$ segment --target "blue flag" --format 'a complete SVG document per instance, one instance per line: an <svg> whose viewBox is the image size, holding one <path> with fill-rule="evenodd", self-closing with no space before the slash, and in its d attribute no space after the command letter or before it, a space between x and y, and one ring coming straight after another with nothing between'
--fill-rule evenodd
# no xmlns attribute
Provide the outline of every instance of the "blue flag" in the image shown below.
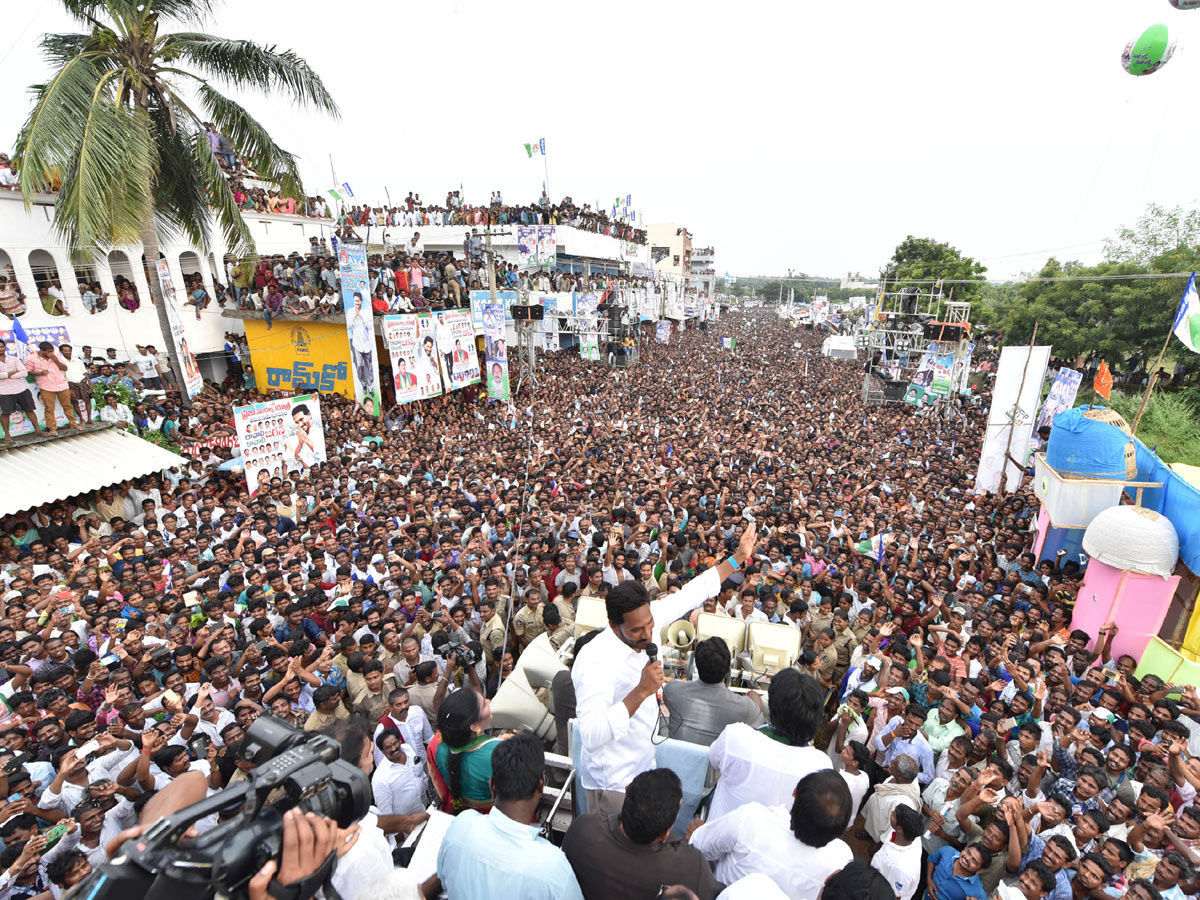
<svg viewBox="0 0 1200 900"><path fill-rule="evenodd" d="M27 355L27 346L29 339L18 318L14 316L12 331L12 336L16 343L15 351L18 359L23 362Z"/></svg>

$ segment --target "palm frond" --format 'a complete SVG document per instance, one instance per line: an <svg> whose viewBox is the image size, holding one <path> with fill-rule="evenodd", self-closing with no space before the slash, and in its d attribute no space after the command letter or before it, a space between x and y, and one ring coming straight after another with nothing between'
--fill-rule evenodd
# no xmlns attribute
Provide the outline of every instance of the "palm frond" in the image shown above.
<svg viewBox="0 0 1200 900"><path fill-rule="evenodd" d="M339 115L337 105L319 77L304 60L291 50L279 51L273 46L265 46L251 41L226 39L202 33L179 32L161 38L160 54L167 60L182 57L208 76L239 86L250 86L265 92L282 91L301 107L313 107L335 116Z"/></svg>
<svg viewBox="0 0 1200 900"><path fill-rule="evenodd" d="M201 22L213 11L213 0L60 0L61 4L68 13L78 20L94 23L102 16L113 18L132 19L149 14L153 14L183 22Z"/></svg>
<svg viewBox="0 0 1200 900"><path fill-rule="evenodd" d="M33 86L35 104L18 136L14 151L14 161L20 173L21 189L27 206L31 205L34 193L51 189L50 173L56 168L64 170L71 167L83 136L84 126L95 92L103 73L92 56L82 55L68 61L47 84Z"/></svg>
<svg viewBox="0 0 1200 900"><path fill-rule="evenodd" d="M85 53L95 54L101 51L107 52L113 48L108 39L115 43L115 34L109 29L97 29L87 34L76 33L44 34L41 40L40 45L44 58L54 67L60 66ZM104 60L96 59L97 64L109 69L116 63L111 58Z"/></svg>
<svg viewBox="0 0 1200 900"><path fill-rule="evenodd" d="M228 252L241 257L254 257L254 242L240 209L235 201L226 176L210 148L205 133L196 133L191 140L191 148L197 170L208 191L208 201L212 215L221 229Z"/></svg>
<svg viewBox="0 0 1200 900"><path fill-rule="evenodd" d="M295 157L275 143L267 130L243 107L218 92L207 83L202 83L198 89L198 94L210 121L228 138L239 156L246 159L260 178L277 183L285 195L298 199L303 197L301 182Z"/></svg>
<svg viewBox="0 0 1200 900"><path fill-rule="evenodd" d="M147 189L153 180L155 154L146 125L145 116L115 102L112 89L103 81L97 88L83 123L83 133L74 162L66 169L56 205L55 227L70 247L81 248L136 243L139 239L142 226L151 213L150 196Z"/></svg>
<svg viewBox="0 0 1200 900"><path fill-rule="evenodd" d="M158 154L156 178L152 194L155 217L161 239L165 242L185 238L195 246L207 248L207 189L200 176L196 162L190 148L191 133L183 129L171 132L166 115L156 109L151 115L150 133Z"/></svg>

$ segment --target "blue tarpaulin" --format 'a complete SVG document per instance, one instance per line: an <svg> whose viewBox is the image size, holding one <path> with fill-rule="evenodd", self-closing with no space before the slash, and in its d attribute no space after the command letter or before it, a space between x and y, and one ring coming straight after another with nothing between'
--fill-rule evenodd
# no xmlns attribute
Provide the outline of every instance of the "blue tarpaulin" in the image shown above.
<svg viewBox="0 0 1200 900"><path fill-rule="evenodd" d="M1200 574L1200 491L1174 472L1140 441L1135 438L1137 469L1137 481L1162 482L1163 488L1143 488L1141 505L1165 516L1172 522L1178 534L1180 542L1180 558L1191 572ZM1136 488L1129 487L1125 490L1132 498L1136 493Z"/></svg>

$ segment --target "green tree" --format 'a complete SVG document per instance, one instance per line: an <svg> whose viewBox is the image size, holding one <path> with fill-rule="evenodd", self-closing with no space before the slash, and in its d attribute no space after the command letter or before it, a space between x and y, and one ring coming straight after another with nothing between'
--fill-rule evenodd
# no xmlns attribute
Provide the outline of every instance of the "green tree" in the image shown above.
<svg viewBox="0 0 1200 900"><path fill-rule="evenodd" d="M221 38L198 31L162 31L167 23L199 27L212 10L212 0L60 0L65 10L89 30L83 33L45 34L40 45L54 72L46 83L33 86L34 105L18 137L14 156L27 209L37 192L51 190L50 173L63 173L55 210L55 229L76 253L142 241L159 322L177 382L183 384L182 366L175 351L156 267L160 240L181 236L208 252L210 214L221 229L230 253L253 257L253 241L211 147L203 123L212 122L260 178L278 184L283 195L303 201L304 196L295 161L242 106L218 90L217 84L280 93L296 104L337 115L337 107L318 76L297 54L246 40Z"/></svg>
<svg viewBox="0 0 1200 900"><path fill-rule="evenodd" d="M909 235L896 249L883 274L889 291L904 286L904 282L916 282L930 288L939 278L945 282L944 291L947 295L952 287L956 300L973 301L985 283L986 266L969 257L965 257L953 246L927 238L919 238Z"/></svg>
<svg viewBox="0 0 1200 900"><path fill-rule="evenodd" d="M1135 263L1149 267L1156 258L1184 249L1190 252L1190 256L1194 261L1196 248L1200 243L1200 210L1184 210L1178 206L1168 209L1152 203L1132 227L1122 227L1116 237L1106 241L1104 247L1105 258L1109 261Z"/></svg>

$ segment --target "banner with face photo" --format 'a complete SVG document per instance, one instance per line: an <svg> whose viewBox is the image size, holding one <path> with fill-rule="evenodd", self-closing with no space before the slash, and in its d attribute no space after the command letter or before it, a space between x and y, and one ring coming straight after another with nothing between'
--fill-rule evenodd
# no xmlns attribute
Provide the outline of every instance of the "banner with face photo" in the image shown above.
<svg viewBox="0 0 1200 900"><path fill-rule="evenodd" d="M1054 416L1061 412L1072 408L1082 379L1082 372L1063 367L1058 370L1047 397L1042 406L1035 428L1036 430L1048 425L1052 425Z"/></svg>
<svg viewBox="0 0 1200 900"><path fill-rule="evenodd" d="M474 337L474 330L470 311L460 309L433 313L442 381L447 392L457 390L480 382L480 372Z"/></svg>
<svg viewBox="0 0 1200 900"><path fill-rule="evenodd" d="M489 398L506 401L510 400L510 388L505 341L505 330L503 308L500 304L489 304L484 305L483 314L483 325L485 341L486 383Z"/></svg>
<svg viewBox="0 0 1200 900"><path fill-rule="evenodd" d="M519 225L517 229L517 241L518 267L522 269L538 268L538 226Z"/></svg>
<svg viewBox="0 0 1200 900"><path fill-rule="evenodd" d="M255 495L272 477L284 477L289 473L306 472L313 466L327 461L319 395L313 394L274 400L234 409L235 426L242 455L248 489Z"/></svg>
<svg viewBox="0 0 1200 900"><path fill-rule="evenodd" d="M537 261L539 266L543 268L553 268L556 263L556 225L539 225L537 229Z"/></svg>
<svg viewBox="0 0 1200 900"><path fill-rule="evenodd" d="M599 360L598 319L597 309L600 298L595 294L577 294L575 300L577 321L580 331L580 355L582 359L591 360Z"/></svg>
<svg viewBox="0 0 1200 900"><path fill-rule="evenodd" d="M661 320L656 323L656 334L655 338L657 343L665 345L669 344L671 329L671 323L667 320Z"/></svg>
<svg viewBox="0 0 1200 900"><path fill-rule="evenodd" d="M183 369L183 377L189 398L198 395L203 389L203 378L194 355L190 349L184 332L180 315L180 300L166 260L159 260L156 265L173 343Z"/></svg>
<svg viewBox="0 0 1200 900"><path fill-rule="evenodd" d="M378 367L365 244L343 242L339 244L337 251L348 339L351 354L355 399L372 414L378 416L380 412L380 401L378 379Z"/></svg>
<svg viewBox="0 0 1200 900"><path fill-rule="evenodd" d="M402 405L422 398L417 372L417 316L413 315L385 316L382 321L385 341L387 345L392 369L396 405Z"/></svg>

